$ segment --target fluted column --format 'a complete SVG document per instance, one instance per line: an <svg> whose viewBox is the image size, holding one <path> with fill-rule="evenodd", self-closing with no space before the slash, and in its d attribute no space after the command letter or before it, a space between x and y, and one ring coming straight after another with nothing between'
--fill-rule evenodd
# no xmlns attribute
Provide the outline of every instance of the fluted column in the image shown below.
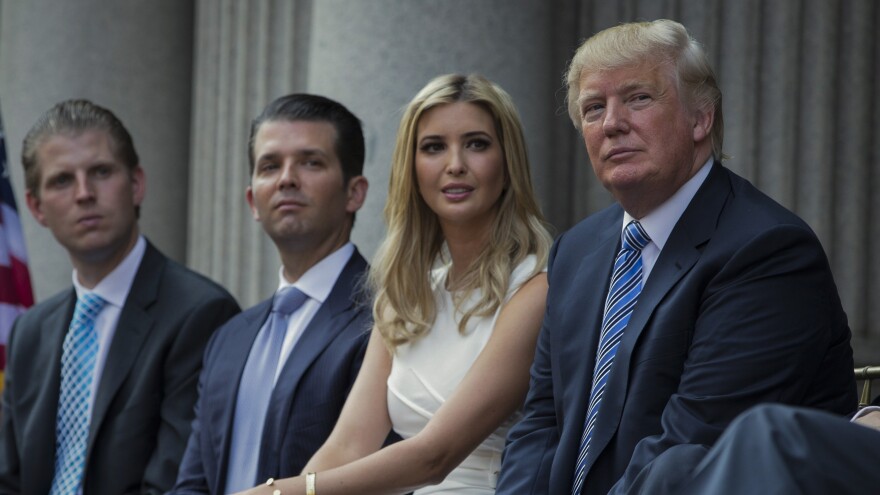
<svg viewBox="0 0 880 495"><path fill-rule="evenodd" d="M101 0L43 0L13 1L3 0L0 22L0 99L13 180L22 216L36 296L41 299L70 284L70 264L66 252L55 242L49 231L34 222L24 205L23 176L20 163L21 141L38 116L60 100L83 97L109 108L124 122L132 135L147 177L147 193L140 222L143 232L168 255L182 261L185 253L191 77L193 3L188 1L172 0L106 2Z"/></svg>
<svg viewBox="0 0 880 495"><path fill-rule="evenodd" d="M295 0L264 0L245 2L234 0L205 0L197 5L192 143L188 257L189 264L224 284L246 307L267 296L277 283L277 270L280 262L275 248L251 216L245 200L245 190L249 182L247 148L250 122L273 98L302 89L306 63L309 3Z"/></svg>
<svg viewBox="0 0 880 495"><path fill-rule="evenodd" d="M554 101L562 57L554 56L553 7L543 0L520 1L514 10L506 0L419 2L404 0L323 0L319 2L265 0L260 2L208 1L199 2L194 113L189 262L227 285L245 306L267 296L277 283L278 257L274 247L248 212L243 194L248 181L246 147L249 122L270 99L291 91L305 91L325 95L346 104L363 122L367 144L365 174L371 183L366 204L358 215L353 238L366 257L371 257L385 233L382 216L395 137L402 108L431 77L448 72L479 72L498 82L512 94L522 114L538 187L545 190L553 154L552 124L557 105Z"/></svg>

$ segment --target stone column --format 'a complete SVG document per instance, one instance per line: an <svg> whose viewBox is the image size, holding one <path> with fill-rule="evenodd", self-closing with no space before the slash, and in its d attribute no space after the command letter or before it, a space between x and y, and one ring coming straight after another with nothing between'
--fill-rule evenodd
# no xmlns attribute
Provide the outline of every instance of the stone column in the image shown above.
<svg viewBox="0 0 880 495"><path fill-rule="evenodd" d="M513 9L507 0L420 2L405 0L323 0L319 2L268 0L246 4L228 0L199 2L196 68L189 257L191 264L227 285L245 306L268 296L277 283L278 256L268 238L250 217L244 199L247 176L246 142L249 122L269 100L287 92L304 91L325 95L346 104L363 121L367 146L365 173L370 183L367 202L358 215L353 238L365 256L370 258L384 235L383 210L392 154L401 109L431 77L450 72L481 73L497 82L514 96L524 122L536 182L543 198L553 154L552 124L558 105L555 99L562 57L554 55L553 6L542 0L520 1Z"/></svg>
<svg viewBox="0 0 880 495"><path fill-rule="evenodd" d="M104 2L100 0L35 0L31 1L4 1L0 33L0 100L13 180L22 215L36 297L41 299L70 284L70 264L66 252L57 244L48 231L34 222L24 204L23 180L20 162L21 140L38 116L57 102L69 98L87 98L114 111L131 132L147 176L147 194L140 222L142 231L167 255L182 261L185 253L192 60L193 2L174 0Z"/></svg>

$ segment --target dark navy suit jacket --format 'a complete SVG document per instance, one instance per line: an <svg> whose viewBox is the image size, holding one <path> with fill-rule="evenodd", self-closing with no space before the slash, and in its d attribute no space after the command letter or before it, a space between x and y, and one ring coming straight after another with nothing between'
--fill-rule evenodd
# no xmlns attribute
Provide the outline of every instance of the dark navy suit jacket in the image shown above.
<svg viewBox="0 0 880 495"><path fill-rule="evenodd" d="M362 363L371 324L371 308L368 302L359 299L359 287L368 265L356 250L341 273L329 295L302 334L283 367L271 397L262 436L257 480L297 476L314 453L324 442L333 428ZM252 345L271 308L271 298L238 315L218 330L208 345L199 382L199 396L193 428L173 493L225 493L230 441L239 382Z"/></svg>
<svg viewBox="0 0 880 495"><path fill-rule="evenodd" d="M147 247L120 315L97 391L91 419L83 488L83 495L116 495L128 493L162 493L173 486L190 431L203 351L214 330L240 310L231 295L215 283L170 260L148 243ZM56 442L55 429L59 397L62 346L77 299L72 287L35 306L18 318L11 333L0 432L0 494L44 494L49 492L53 478Z"/></svg>
<svg viewBox="0 0 880 495"><path fill-rule="evenodd" d="M850 333L826 257L816 236L803 221L753 187L750 183L716 163L672 231L649 276L620 343L600 409L588 459L584 493L607 493L613 488L624 492L639 472L664 450L679 444L712 444L736 414L760 402L777 402L808 406L844 414L855 410L856 400ZM510 430L497 494L569 494L591 386L604 302L615 254L619 248L623 210L616 204L579 223L555 242L549 263L547 308L536 351L523 419Z"/></svg>

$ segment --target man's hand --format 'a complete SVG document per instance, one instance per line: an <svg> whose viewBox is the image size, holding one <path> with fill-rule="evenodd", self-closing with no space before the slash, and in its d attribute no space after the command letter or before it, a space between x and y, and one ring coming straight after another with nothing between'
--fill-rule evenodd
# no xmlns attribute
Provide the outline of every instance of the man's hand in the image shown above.
<svg viewBox="0 0 880 495"><path fill-rule="evenodd" d="M854 420L854 422L880 431L880 411L872 411Z"/></svg>

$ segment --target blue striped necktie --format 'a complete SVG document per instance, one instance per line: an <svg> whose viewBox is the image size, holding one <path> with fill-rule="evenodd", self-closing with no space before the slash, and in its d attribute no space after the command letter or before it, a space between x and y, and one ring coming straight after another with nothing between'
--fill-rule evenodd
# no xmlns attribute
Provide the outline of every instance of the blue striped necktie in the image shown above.
<svg viewBox="0 0 880 495"><path fill-rule="evenodd" d="M282 347L287 330L289 316L295 311L308 299L307 295L295 287L289 286L275 293L271 312L265 323L258 333L252 346L240 381L234 414L233 427L226 484L226 493L241 491L255 486L261 447L262 433L278 367Z"/></svg>
<svg viewBox="0 0 880 495"><path fill-rule="evenodd" d="M55 495L75 494L79 490L83 476L89 431L90 415L90 399L96 358L99 346L95 329L95 320L106 302L99 296L92 293L85 293L77 301L73 317L63 343L63 352L61 362L61 385L56 427L56 449L54 474L50 494Z"/></svg>
<svg viewBox="0 0 880 495"><path fill-rule="evenodd" d="M642 288L642 266L641 251L650 242L650 238L638 221L632 220L625 228L621 247L616 257L605 307L593 377L591 394L578 456L572 490L572 495L580 495L586 474L586 461L600 405L610 373L614 357Z"/></svg>

